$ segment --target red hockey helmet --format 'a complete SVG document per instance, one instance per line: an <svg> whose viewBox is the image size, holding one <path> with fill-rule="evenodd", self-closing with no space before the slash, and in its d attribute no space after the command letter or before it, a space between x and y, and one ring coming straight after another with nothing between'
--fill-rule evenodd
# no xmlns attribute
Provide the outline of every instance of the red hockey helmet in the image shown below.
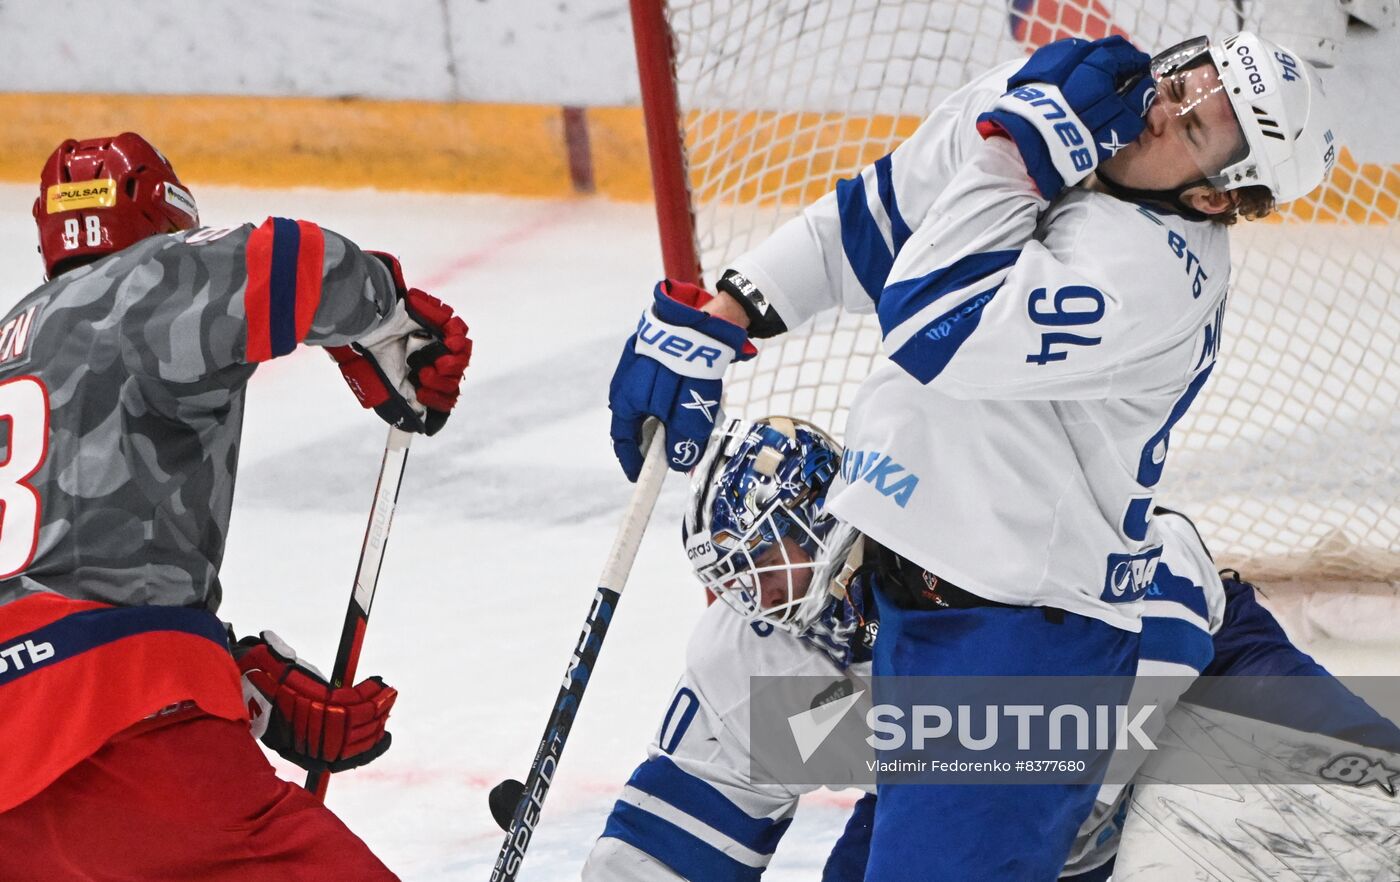
<svg viewBox="0 0 1400 882"><path fill-rule="evenodd" d="M90 259L120 251L150 236L192 228L198 225L198 210L191 193L182 185L169 161L140 135L128 132L112 137L65 141L50 156L41 172L40 193L33 206L47 278L55 277L70 261Z"/></svg>

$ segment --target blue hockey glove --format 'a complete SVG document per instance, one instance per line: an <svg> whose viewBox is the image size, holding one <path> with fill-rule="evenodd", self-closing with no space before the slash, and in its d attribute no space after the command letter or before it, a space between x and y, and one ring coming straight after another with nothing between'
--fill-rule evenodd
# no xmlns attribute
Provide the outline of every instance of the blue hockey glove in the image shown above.
<svg viewBox="0 0 1400 882"><path fill-rule="evenodd" d="M612 412L611 436L616 456L630 481L636 481L643 463L642 426L649 415L663 422L669 466L683 472L698 462L718 418L724 371L733 359L745 360L755 354L743 328L699 310L713 296L699 287L666 279L655 287L653 305L643 313L636 332L627 341L609 388L609 405Z"/></svg>
<svg viewBox="0 0 1400 882"><path fill-rule="evenodd" d="M1137 139L1146 126L1143 119L1155 94L1155 84L1148 74L1150 58L1119 35L1090 42L1073 38L1056 41L1039 49L1008 81L1008 90L990 111L979 116L977 126L983 137L1007 136L1015 143L1038 190L1045 199L1054 200L1064 189L1088 176L1100 162Z"/></svg>

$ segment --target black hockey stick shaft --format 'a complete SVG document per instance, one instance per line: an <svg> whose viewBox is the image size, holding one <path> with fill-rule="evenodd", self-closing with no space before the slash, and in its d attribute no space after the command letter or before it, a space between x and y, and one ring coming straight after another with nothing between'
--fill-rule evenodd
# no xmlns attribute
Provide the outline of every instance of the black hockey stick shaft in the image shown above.
<svg viewBox="0 0 1400 882"><path fill-rule="evenodd" d="M561 686L524 784L505 780L492 791L492 802L500 807L501 822L508 804L501 801L514 799L508 830L491 875L492 882L511 882L515 880L536 827L576 715L667 471L663 430L656 428L651 434L645 461L589 608L588 614L567 666Z"/></svg>
<svg viewBox="0 0 1400 882"><path fill-rule="evenodd" d="M331 686L338 688L353 680L355 675L401 485L412 435L397 428L391 428L386 443L374 497L331 677ZM308 772L305 788L324 802L330 776L329 772Z"/></svg>

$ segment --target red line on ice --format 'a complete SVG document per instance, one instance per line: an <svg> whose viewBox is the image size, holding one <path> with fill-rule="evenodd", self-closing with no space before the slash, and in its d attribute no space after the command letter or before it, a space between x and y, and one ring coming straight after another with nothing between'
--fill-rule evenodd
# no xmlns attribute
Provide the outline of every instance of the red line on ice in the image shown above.
<svg viewBox="0 0 1400 882"><path fill-rule="evenodd" d="M418 279L417 283L429 291L442 286L460 274L490 260L502 250L529 240L571 218L578 209L578 203L567 203L551 202L547 212L513 229L507 231L457 258L433 273Z"/></svg>

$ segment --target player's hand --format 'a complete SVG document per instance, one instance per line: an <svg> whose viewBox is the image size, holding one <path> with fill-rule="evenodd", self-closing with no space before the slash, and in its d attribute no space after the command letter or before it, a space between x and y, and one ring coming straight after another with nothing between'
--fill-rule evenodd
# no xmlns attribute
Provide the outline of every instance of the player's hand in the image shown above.
<svg viewBox="0 0 1400 882"><path fill-rule="evenodd" d="M746 359L756 354L743 328L700 310L713 296L693 284L664 280L655 287L653 305L643 313L636 332L627 341L609 388L609 405L612 412L611 437L616 455L630 481L636 481L643 463L642 428L647 416L655 416L664 424L668 462L672 469L685 471L699 461L719 414L723 375L730 361Z"/></svg>
<svg viewBox="0 0 1400 882"><path fill-rule="evenodd" d="M398 692L374 676L352 687L332 688L321 673L297 657L295 651L271 631L263 631L259 637L245 637L232 647L241 674L245 699L252 715L251 727L255 737L284 758L309 771L338 772L364 765L383 754L391 744L391 736L384 728Z"/></svg>
<svg viewBox="0 0 1400 882"><path fill-rule="evenodd" d="M398 261L385 253L369 252L385 262L393 274L399 297L399 309L373 332L347 346L327 347L362 406L374 409L386 422L401 429L431 435L441 429L457 401L460 383L473 351L467 325L446 304L418 289L406 287Z"/></svg>
<svg viewBox="0 0 1400 882"><path fill-rule="evenodd" d="M1150 58L1119 35L1093 41L1066 39L1050 43L1036 51L1008 81L1008 92L1000 98L992 110L978 117L978 130L984 137L1007 136L1015 143L1041 195L1052 201L1063 189L1087 177L1099 163L1135 140L1145 128L1144 117L1156 90L1148 73Z"/></svg>

